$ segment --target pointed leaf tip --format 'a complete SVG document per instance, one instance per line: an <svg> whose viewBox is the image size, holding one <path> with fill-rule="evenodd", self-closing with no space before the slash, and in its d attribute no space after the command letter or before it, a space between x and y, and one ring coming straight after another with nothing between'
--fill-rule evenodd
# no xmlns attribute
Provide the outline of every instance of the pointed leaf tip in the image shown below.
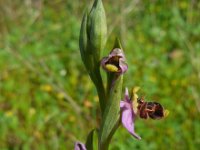
<svg viewBox="0 0 200 150"><path fill-rule="evenodd" d="M119 38L117 36L115 40L114 47L112 48L118 48L122 49L122 46Z"/></svg>

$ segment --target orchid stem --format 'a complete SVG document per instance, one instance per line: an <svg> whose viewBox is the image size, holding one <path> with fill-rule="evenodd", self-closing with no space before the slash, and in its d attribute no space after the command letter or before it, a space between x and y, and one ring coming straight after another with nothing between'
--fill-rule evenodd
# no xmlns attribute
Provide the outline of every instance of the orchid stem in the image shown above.
<svg viewBox="0 0 200 150"><path fill-rule="evenodd" d="M94 83L98 94L99 100L101 111L101 115L102 117L105 109L106 99L106 94L105 89L103 83L103 81L100 73L100 69L98 67L95 71L95 74L91 74L90 76L93 82Z"/></svg>

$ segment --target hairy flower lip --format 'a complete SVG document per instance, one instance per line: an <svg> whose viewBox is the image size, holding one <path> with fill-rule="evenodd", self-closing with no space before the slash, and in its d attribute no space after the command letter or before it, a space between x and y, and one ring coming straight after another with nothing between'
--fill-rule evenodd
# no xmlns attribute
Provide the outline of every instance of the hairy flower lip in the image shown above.
<svg viewBox="0 0 200 150"><path fill-rule="evenodd" d="M119 73L117 74L122 74L126 72L128 68L128 65L124 62L126 61L125 56L122 50L118 48L114 48L110 53L108 57L104 57L101 62L101 64L104 70L108 72L113 72ZM108 65L112 65L117 68L118 68L118 70L114 70L114 71L113 70L108 68L108 67L105 66Z"/></svg>
<svg viewBox="0 0 200 150"><path fill-rule="evenodd" d="M161 119L165 117L165 112L164 108L160 103L156 102L146 102L143 98L139 98L141 99L138 99L138 104L139 102L138 109L138 113L140 118L145 119L151 118L152 119L157 120Z"/></svg>
<svg viewBox="0 0 200 150"><path fill-rule="evenodd" d="M149 113L150 118L155 119L162 119L164 116L164 110L163 106L159 103L155 102L150 102L147 104L151 105L155 105L155 109L154 113L153 111ZM148 108L148 105L147 106Z"/></svg>

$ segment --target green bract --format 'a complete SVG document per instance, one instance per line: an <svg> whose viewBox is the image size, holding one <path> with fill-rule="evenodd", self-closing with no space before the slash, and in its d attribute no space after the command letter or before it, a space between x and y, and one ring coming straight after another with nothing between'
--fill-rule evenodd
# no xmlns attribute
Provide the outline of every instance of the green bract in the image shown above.
<svg viewBox="0 0 200 150"><path fill-rule="evenodd" d="M105 12L103 5L101 0L95 0L95 1L88 17L88 24L87 28L88 38L89 39L88 41L90 45L90 47L89 49L97 59L98 61L100 58L101 51L104 47L106 42L107 32L107 28Z"/></svg>
<svg viewBox="0 0 200 150"><path fill-rule="evenodd" d="M105 45L107 37L107 28L105 12L103 5L101 0L95 0L95 1L92 8L90 12L86 11L82 21L79 43L81 54L82 59L89 73L91 73L97 68L95 67L99 67L99 63L101 52L103 49Z"/></svg>

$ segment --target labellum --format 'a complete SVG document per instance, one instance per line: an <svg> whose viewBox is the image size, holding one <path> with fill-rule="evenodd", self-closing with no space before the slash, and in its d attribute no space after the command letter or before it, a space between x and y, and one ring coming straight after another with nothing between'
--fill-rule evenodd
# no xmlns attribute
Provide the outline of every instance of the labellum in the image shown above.
<svg viewBox="0 0 200 150"><path fill-rule="evenodd" d="M160 103L156 102L146 102L143 98L139 98L138 101L138 108L137 106L139 116L141 117L139 118L148 119L148 118L155 119L161 119L167 116L168 112L167 110L164 110L164 108Z"/></svg>

